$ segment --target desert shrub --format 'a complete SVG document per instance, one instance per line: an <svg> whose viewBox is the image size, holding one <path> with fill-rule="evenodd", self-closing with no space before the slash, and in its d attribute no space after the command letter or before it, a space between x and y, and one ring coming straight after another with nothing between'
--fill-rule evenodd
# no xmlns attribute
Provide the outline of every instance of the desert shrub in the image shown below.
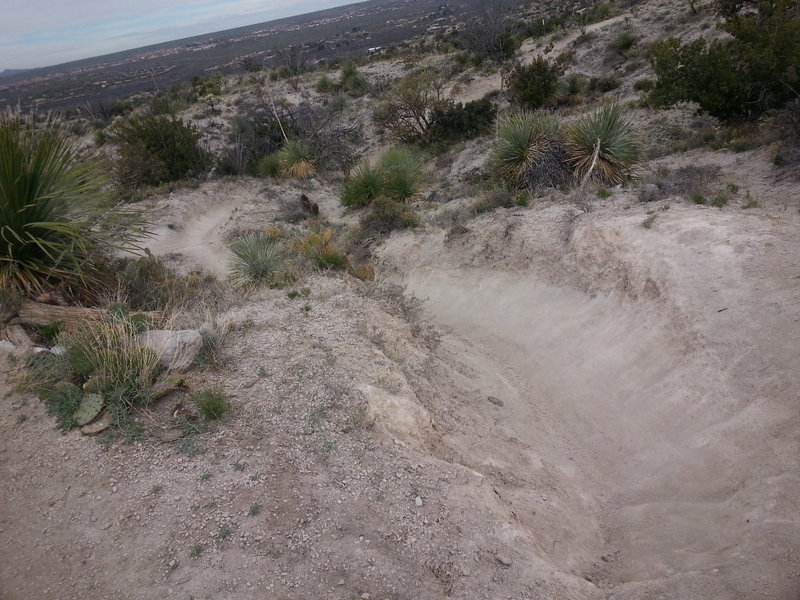
<svg viewBox="0 0 800 600"><path fill-rule="evenodd" d="M417 214L409 210L401 203L388 198L378 198L372 204L369 211L363 216L360 222L360 237L366 238L377 235L384 235L398 229L412 228L417 226L419 222Z"/></svg>
<svg viewBox="0 0 800 600"><path fill-rule="evenodd" d="M566 155L560 124L554 119L522 110L517 110L508 115L500 122L490 163L501 180L512 187L529 189L534 192L551 187L562 188L570 182L571 175L566 163Z"/></svg>
<svg viewBox="0 0 800 600"><path fill-rule="evenodd" d="M422 161L418 151L408 147L399 146L388 149L379 159L377 165L373 166L368 163L363 163L356 169L354 174L343 185L341 196L341 201L344 206L356 208L367 206L376 199L383 196L398 200L403 200L413 195L417 190L422 180Z"/></svg>
<svg viewBox="0 0 800 600"><path fill-rule="evenodd" d="M347 258L343 250L335 243L335 230L328 228L322 230L316 231L307 236L300 238L295 241L295 245L299 253L314 264L318 268L323 270L336 269L344 269L347 265Z"/></svg>
<svg viewBox="0 0 800 600"><path fill-rule="evenodd" d="M137 236L137 223L133 213L113 210L101 203L102 178L94 166L79 161L77 153L61 133L55 120L47 119L37 125L31 118L9 115L0 118L0 236L3 242L0 248L0 289L32 295L60 285L78 294L105 278L100 263L107 252L130 248Z"/></svg>
<svg viewBox="0 0 800 600"><path fill-rule="evenodd" d="M128 258L115 260L108 268L116 274L117 286L117 295L131 310L146 311L163 311L170 313L198 308L207 308L215 306L222 300L224 293L217 281L212 275L200 273L178 274L165 265L161 259L151 255L147 255L133 259Z"/></svg>
<svg viewBox="0 0 800 600"><path fill-rule="evenodd" d="M256 164L255 170L255 174L259 177L265 178L269 177L276 178L281 174L281 166L280 155L277 153L273 153L260 158Z"/></svg>
<svg viewBox="0 0 800 600"><path fill-rule="evenodd" d="M378 167L381 171L383 179L383 193L390 198L397 200L402 200L410 197L416 192L422 179L422 161L418 151L406 146L396 146L387 150L379 159Z"/></svg>
<svg viewBox="0 0 800 600"><path fill-rule="evenodd" d="M341 85L342 89L352 96L361 96L365 94L369 91L369 85L365 77L357 69L353 62L348 62L342 67L341 78Z"/></svg>
<svg viewBox="0 0 800 600"><path fill-rule="evenodd" d="M288 176L299 179L304 179L314 175L316 172L315 160L316 160L313 148L309 143L301 140L288 140L278 154L278 159L281 169L281 173Z"/></svg>
<svg viewBox="0 0 800 600"><path fill-rule="evenodd" d="M191 125L176 117L144 113L132 116L112 126L113 133L120 140L119 159L116 163L115 170L118 180L124 187L134 188L144 185L155 185L198 176L206 170L210 163L210 156L199 144L201 133Z"/></svg>
<svg viewBox="0 0 800 600"><path fill-rule="evenodd" d="M194 392L190 396L191 401L196 405L201 415L207 420L219 420L229 411L231 406L229 401L223 391L218 389L207 389Z"/></svg>
<svg viewBox="0 0 800 600"><path fill-rule="evenodd" d="M327 93L333 91L335 86L332 80L325 74L323 74L318 81L315 87L315 90L320 93Z"/></svg>
<svg viewBox="0 0 800 600"><path fill-rule="evenodd" d="M75 330L63 333L58 337L59 344L65 348L71 371L81 378L97 377L108 382L106 391L110 401L127 409L137 403L145 402L150 399L149 391L159 367L159 357L150 349L139 344L137 335L147 328L147 321L119 313L111 313L106 320L85 323Z"/></svg>
<svg viewBox="0 0 800 600"><path fill-rule="evenodd" d="M592 92L606 93L612 91L620 86L620 83L617 77L613 75L598 77L594 77L590 79L588 89Z"/></svg>
<svg viewBox="0 0 800 600"><path fill-rule="evenodd" d="M577 73L573 73L563 78L558 80L554 93L550 100L554 105L576 105L581 103L588 88L588 82L585 77Z"/></svg>
<svg viewBox="0 0 800 600"><path fill-rule="evenodd" d="M481 15L473 19L464 26L459 33L459 41L465 48L474 54L491 60L502 61L513 57L519 47L519 43L512 30L508 25L500 3L492 3Z"/></svg>
<svg viewBox="0 0 800 600"><path fill-rule="evenodd" d="M684 45L678 39L671 39L654 46L649 59L658 78L649 99L655 105L667 105L680 100L694 100L709 113L720 118L754 117L768 109L779 107L789 100L796 98L800 87L800 72L796 67L800 60L800 7L795 0L764 0L756 2L735 1L718 3L717 9L726 18L720 27L732 36L732 40L709 43L702 39ZM741 10L745 5L756 10Z"/></svg>
<svg viewBox="0 0 800 600"><path fill-rule="evenodd" d="M592 177L606 183L615 185L623 182L629 175L639 159L639 145L631 124L619 103L609 103L596 111L580 119L568 129L566 137L570 163L578 176L585 180Z"/></svg>
<svg viewBox="0 0 800 600"><path fill-rule="evenodd" d="M424 136L431 124L433 111L445 104L445 80L433 70L421 70L412 73L403 78L387 91L382 105L375 111L374 118L377 124L387 129L395 139L404 143L414 143Z"/></svg>
<svg viewBox="0 0 800 600"><path fill-rule="evenodd" d="M613 41L609 45L609 47L623 54L632 48L637 43L637 38L631 31L624 31L615 37Z"/></svg>
<svg viewBox="0 0 800 600"><path fill-rule="evenodd" d="M354 173L344 182L341 194L341 201L343 205L347 207L358 208L369 205L372 201L379 197L383 194L383 176L376 167L372 166L368 163L363 163L356 168Z"/></svg>
<svg viewBox="0 0 800 600"><path fill-rule="evenodd" d="M233 255L229 270L234 281L241 284L246 284L268 282L274 282L284 275L287 261L286 255L282 246L268 236L261 234L250 234L233 241L230 245L230 249Z"/></svg>
<svg viewBox="0 0 800 600"><path fill-rule="evenodd" d="M230 132L228 136L228 144L222 151L217 160L217 168L220 174L226 175L257 174L259 161L264 157L275 153L285 144L284 131L275 115L261 106L254 110L247 108L242 108L242 113L230 119ZM285 133L291 136L297 135L297 131L293 128L290 120L286 119ZM278 115L283 119L287 116L285 111L279 111Z"/></svg>
<svg viewBox="0 0 800 600"><path fill-rule="evenodd" d="M539 57L528 65L517 64L511 72L508 83L510 96L513 101L527 108L540 108L555 91L558 78L558 72L546 59Z"/></svg>
<svg viewBox="0 0 800 600"><path fill-rule="evenodd" d="M488 99L484 99L463 103L446 104L436 108L432 112L432 122L425 135L425 142L431 144L456 140L469 139L487 133L496 119L496 106Z"/></svg>

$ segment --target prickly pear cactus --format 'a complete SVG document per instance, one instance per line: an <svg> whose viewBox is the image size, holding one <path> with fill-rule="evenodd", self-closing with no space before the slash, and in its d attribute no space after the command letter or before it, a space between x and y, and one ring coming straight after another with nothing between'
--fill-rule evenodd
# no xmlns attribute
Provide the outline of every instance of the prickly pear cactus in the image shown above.
<svg viewBox="0 0 800 600"><path fill-rule="evenodd" d="M102 393L105 386L109 383L109 379L106 377L98 376L94 376L89 379L83 384L83 388L84 392L89 393L97 394Z"/></svg>
<svg viewBox="0 0 800 600"><path fill-rule="evenodd" d="M88 393L84 395L78 408L73 415L75 422L79 427L90 422L98 416L102 410L104 403L104 399L102 395L95 393Z"/></svg>

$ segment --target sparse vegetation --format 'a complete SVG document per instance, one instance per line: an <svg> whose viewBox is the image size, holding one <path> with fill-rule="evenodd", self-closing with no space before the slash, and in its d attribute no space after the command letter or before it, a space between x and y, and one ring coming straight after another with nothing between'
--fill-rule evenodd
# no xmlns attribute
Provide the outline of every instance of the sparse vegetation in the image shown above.
<svg viewBox="0 0 800 600"><path fill-rule="evenodd" d="M190 397L191 401L196 405L201 415L208 420L220 420L230 409L230 403L225 394L220 389L205 389L193 393Z"/></svg>

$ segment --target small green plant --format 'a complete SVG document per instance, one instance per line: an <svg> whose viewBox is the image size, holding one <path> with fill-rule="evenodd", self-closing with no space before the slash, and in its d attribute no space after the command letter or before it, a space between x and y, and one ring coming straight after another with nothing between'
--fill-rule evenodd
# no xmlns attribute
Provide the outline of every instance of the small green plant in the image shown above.
<svg viewBox="0 0 800 600"><path fill-rule="evenodd" d="M366 206L383 194L384 181L382 175L377 168L367 163L363 163L357 167L349 179L344 183L341 194L341 201L343 205L347 207L358 208Z"/></svg>
<svg viewBox="0 0 800 600"><path fill-rule="evenodd" d="M726 206L729 202L729 197L725 194L719 194L711 201L710 205L719 208Z"/></svg>
<svg viewBox="0 0 800 600"><path fill-rule="evenodd" d="M163 490L163 486L161 485L153 485L150 490L150 494L154 496L160 494Z"/></svg>
<svg viewBox="0 0 800 600"><path fill-rule="evenodd" d="M310 304L306 304L301 307L301 310L307 313L311 311L312 310L312 306Z"/></svg>
<svg viewBox="0 0 800 600"><path fill-rule="evenodd" d="M215 536L217 540L221 541L226 539L230 537L233 533L233 529L229 526L222 526L217 532Z"/></svg>
<svg viewBox="0 0 800 600"><path fill-rule="evenodd" d="M189 555L190 558L198 558L203 554L205 550L205 546L201 544L195 544L190 548Z"/></svg>
<svg viewBox="0 0 800 600"><path fill-rule="evenodd" d="M740 189L738 185L733 183L731 183L726 186L727 191L732 194L736 194L738 193Z"/></svg>
<svg viewBox="0 0 800 600"><path fill-rule="evenodd" d="M657 214L652 214L646 218L642 223L642 227L643 227L647 229L653 228L652 227L655 222L657 218Z"/></svg>
<svg viewBox="0 0 800 600"><path fill-rule="evenodd" d="M748 209L755 208L759 206L759 202L754 199L752 199L742 206L743 209Z"/></svg>
<svg viewBox="0 0 800 600"><path fill-rule="evenodd" d="M601 187L597 189L597 194L599 198L605 199L610 197L614 194L613 193L610 189L603 187Z"/></svg>
<svg viewBox="0 0 800 600"><path fill-rule="evenodd" d="M249 509L248 514L250 516L256 516L262 513L262 507L260 504L256 503L252 505L251 505Z"/></svg>
<svg viewBox="0 0 800 600"><path fill-rule="evenodd" d="M320 93L326 93L331 92L334 88L334 84L332 80L325 74L323 74L318 81L315 87L315 90Z"/></svg>
<svg viewBox="0 0 800 600"><path fill-rule="evenodd" d="M268 236L261 234L250 234L231 242L230 249L233 255L230 268L231 277L240 284L250 284L275 281L285 274L284 270L287 262L286 255L281 245Z"/></svg>
<svg viewBox="0 0 800 600"><path fill-rule="evenodd" d="M247 463L238 460L231 464L231 465L234 471L243 471L247 468Z"/></svg>
<svg viewBox="0 0 800 600"><path fill-rule="evenodd" d="M208 389L195 392L190 396L191 400L196 404L201 415L208 420L220 420L230 409L231 405L225 394L221 390L215 389Z"/></svg>
<svg viewBox="0 0 800 600"><path fill-rule="evenodd" d="M622 105L615 103L609 103L593 113L578 120L567 132L567 145L570 163L576 171L576 175L585 181L591 176L613 185L619 184L626 180L639 160L639 145L629 120L625 114Z"/></svg>
<svg viewBox="0 0 800 600"><path fill-rule="evenodd" d="M263 178L276 178L280 176L281 172L281 159L279 153L273 153L260 158L256 164L255 171L257 176Z"/></svg>
<svg viewBox="0 0 800 600"><path fill-rule="evenodd" d="M200 481L209 481L213 476L213 474L209 472L204 472L199 476Z"/></svg>
<svg viewBox="0 0 800 600"><path fill-rule="evenodd" d="M403 200L408 198L416 192L422 178L421 159L419 152L410 147L396 146L386 151L380 158L378 166L382 172L383 180L383 192L387 197L397 200Z"/></svg>
<svg viewBox="0 0 800 600"><path fill-rule="evenodd" d="M609 46L613 49L623 54L624 54L636 44L637 38L631 31L624 31L615 37Z"/></svg>
<svg viewBox="0 0 800 600"><path fill-rule="evenodd" d="M696 192L690 195L690 200L696 204L701 205L707 204L706 203L706 199L704 195L700 193Z"/></svg>
<svg viewBox="0 0 800 600"><path fill-rule="evenodd" d="M15 420L16 425L21 425L27 421L29 417L25 414L18 414Z"/></svg>
<svg viewBox="0 0 800 600"><path fill-rule="evenodd" d="M297 298L300 297L300 292L297 290L291 290L287 292L287 298L288 298L292 300Z"/></svg>

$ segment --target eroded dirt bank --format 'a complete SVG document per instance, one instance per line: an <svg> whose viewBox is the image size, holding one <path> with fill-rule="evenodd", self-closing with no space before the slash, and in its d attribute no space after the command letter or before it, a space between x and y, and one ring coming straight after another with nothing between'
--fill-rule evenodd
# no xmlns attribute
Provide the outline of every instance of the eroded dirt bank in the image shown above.
<svg viewBox="0 0 800 600"><path fill-rule="evenodd" d="M672 206L651 230L639 226L640 217L627 214L616 202L585 214L566 203L475 220L466 230L427 239L413 234L393 239L383 252L387 265L448 331L447 341L461 346L461 356L487 378L506 371L502 426L540 459L557 465L556 489L566 480L582 495L601 532L599 540L576 534L544 553L567 570L576 567L611 598L790 598L798 593L800 529L798 522L798 390L800 322L796 308L800 299L797 215L733 215L687 206ZM493 428L477 427L468 434L483 442L494 437ZM576 515L575 529L585 528L585 515ZM530 536L541 535L532 517ZM569 508L563 507L562 520L570 521ZM557 549L564 542L570 552Z"/></svg>

